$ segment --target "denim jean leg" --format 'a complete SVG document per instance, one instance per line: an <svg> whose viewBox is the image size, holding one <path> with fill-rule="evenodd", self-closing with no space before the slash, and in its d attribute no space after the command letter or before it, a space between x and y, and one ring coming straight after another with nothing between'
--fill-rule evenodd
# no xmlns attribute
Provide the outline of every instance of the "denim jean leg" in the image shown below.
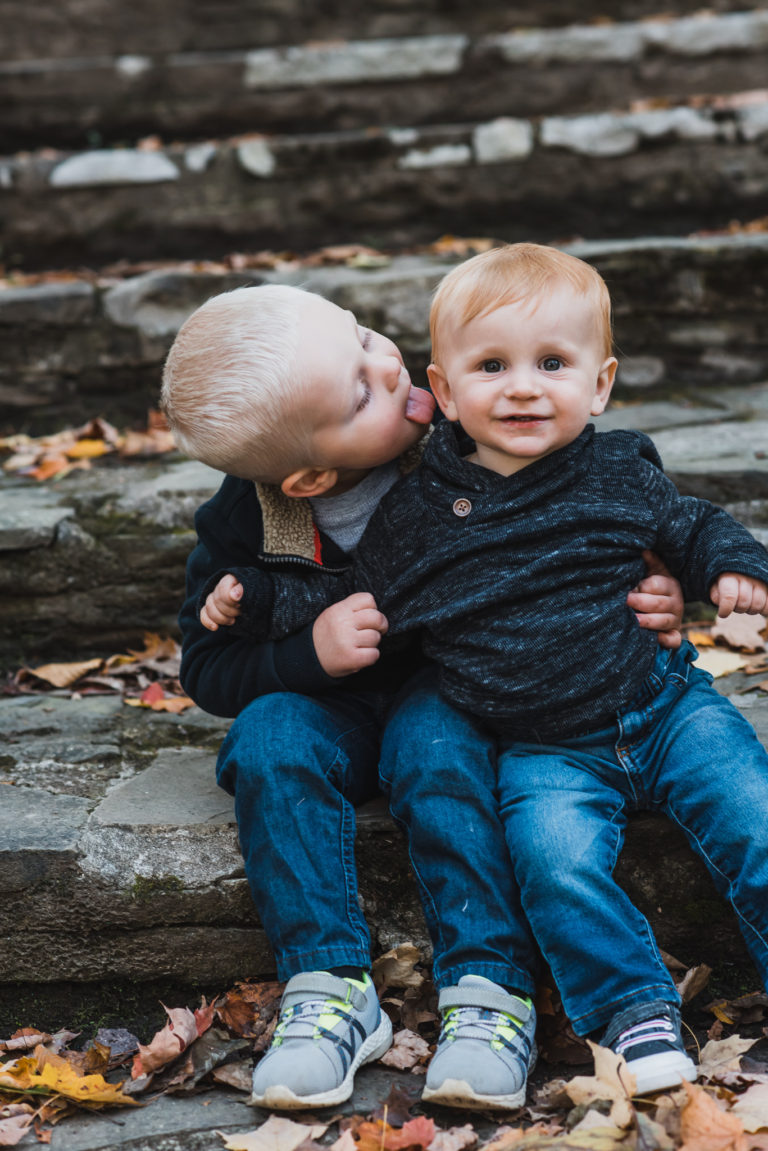
<svg viewBox="0 0 768 1151"><path fill-rule="evenodd" d="M562 997L564 1008L579 1035L607 1025L615 1013L635 1003L661 999L677 1004L680 1000L660 955L649 924L612 877L623 843L627 809L633 804L632 791L616 764L611 739L617 733L613 729L590 740L573 741L568 747L515 744L504 744L499 754L500 811L522 895L523 906Z"/></svg>
<svg viewBox="0 0 768 1151"><path fill-rule="evenodd" d="M253 701L234 722L222 746L217 763L218 784L234 796L240 843L253 900L275 955L279 979L287 979L302 971L341 965L370 965L370 937L359 907L354 851L355 824L354 805L376 794L379 730L372 699L341 692L318 700L291 693L270 694Z"/></svg>
<svg viewBox="0 0 768 1151"><path fill-rule="evenodd" d="M389 714L382 741L380 775L395 820L404 828L434 951L433 968L437 987L454 986L462 975L477 974L530 994L535 990L536 948L522 910L498 814L496 781L495 742L476 722L447 703L436 690L434 673L426 672L408 683Z"/></svg>
<svg viewBox="0 0 768 1151"><path fill-rule="evenodd" d="M641 804L661 810L680 826L691 844L705 862L719 891L730 903L764 985L768 988L768 765L768 754L743 714L711 686L711 676L689 664L684 652L670 660L662 689L654 701L654 723L634 738L628 723L627 751L620 747L620 755L630 758L642 781Z"/></svg>

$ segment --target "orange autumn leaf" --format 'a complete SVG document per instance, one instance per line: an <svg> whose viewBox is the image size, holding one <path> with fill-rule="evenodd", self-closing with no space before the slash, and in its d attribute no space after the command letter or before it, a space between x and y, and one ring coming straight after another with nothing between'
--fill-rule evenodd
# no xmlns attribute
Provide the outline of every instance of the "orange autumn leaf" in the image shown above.
<svg viewBox="0 0 768 1151"><path fill-rule="evenodd" d="M147 707L155 711L162 711L177 714L190 707L195 706L194 700L186 696L166 695L159 683L153 683L143 691L139 697L124 698L124 702L130 706L141 707Z"/></svg>
<svg viewBox="0 0 768 1151"><path fill-rule="evenodd" d="M169 1020L164 1027L156 1033L148 1046L139 1044L139 1050L134 1059L131 1074L134 1080L159 1069L179 1056L198 1036L197 1022L193 1013L186 1007L169 1009L163 1005Z"/></svg>
<svg viewBox="0 0 768 1151"><path fill-rule="evenodd" d="M78 440L66 449L66 456L71 459L86 459L97 458L113 450L101 439L94 439L84 438Z"/></svg>
<svg viewBox="0 0 768 1151"><path fill-rule="evenodd" d="M701 1088L684 1081L683 1086L688 1096L688 1100L682 1109L680 1132L683 1141L679 1151L748 1151L749 1144L741 1121L737 1116L723 1110L711 1096Z"/></svg>
<svg viewBox="0 0 768 1151"><path fill-rule="evenodd" d="M416 1147L426 1148L434 1140L437 1131L434 1120L422 1116L406 1121L401 1129L394 1128L382 1120L362 1122L355 1133L359 1151L403 1151L407 1148Z"/></svg>

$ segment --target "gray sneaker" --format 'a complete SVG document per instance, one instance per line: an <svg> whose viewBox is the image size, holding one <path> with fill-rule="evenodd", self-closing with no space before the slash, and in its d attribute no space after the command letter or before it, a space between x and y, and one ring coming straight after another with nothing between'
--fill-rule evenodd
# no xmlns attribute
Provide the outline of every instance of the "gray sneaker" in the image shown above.
<svg viewBox="0 0 768 1151"><path fill-rule="evenodd" d="M251 1104L277 1110L287 1110L335 1105L344 1101L352 1094L355 1073L360 1065L378 1058L392 1045L392 1028L388 1016L381 1012L376 992L370 977L366 973L364 982L337 977L325 971L300 973L288 981L282 998L279 1020L269 1049L254 1071Z"/></svg>
<svg viewBox="0 0 768 1151"><path fill-rule="evenodd" d="M537 1053L534 1041L536 1020L534 1008L484 977L469 975L461 978L457 986L442 990L438 999L443 1022L436 1052L429 1066L422 1100L458 1108L479 1109L492 1108L510 1110L522 1106L525 1100L527 1077L535 1062Z"/></svg>

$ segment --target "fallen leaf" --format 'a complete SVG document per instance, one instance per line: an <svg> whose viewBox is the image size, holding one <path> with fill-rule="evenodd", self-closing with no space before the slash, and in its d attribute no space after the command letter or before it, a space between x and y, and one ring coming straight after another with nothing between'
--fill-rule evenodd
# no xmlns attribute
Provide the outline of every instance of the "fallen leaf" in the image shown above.
<svg viewBox="0 0 768 1151"><path fill-rule="evenodd" d="M371 975L379 992L385 987L420 987L425 981L424 975L414 969L422 960L421 953L413 943L406 942L387 952L373 962Z"/></svg>
<svg viewBox="0 0 768 1151"><path fill-rule="evenodd" d="M700 1087L684 1082L683 1087L689 1097L681 1112L681 1136L683 1141L679 1151L748 1151L748 1144L742 1123L738 1116L724 1111L712 1097Z"/></svg>
<svg viewBox="0 0 768 1151"><path fill-rule="evenodd" d="M430 1053L430 1048L426 1041L418 1034L405 1028L394 1035L393 1043L389 1050L381 1057L380 1062L388 1066L403 1070L413 1068L422 1060L426 1059Z"/></svg>
<svg viewBox="0 0 768 1151"><path fill-rule="evenodd" d="M768 1084L762 1083L751 1086L731 1107L731 1113L737 1115L741 1121L746 1131L751 1132L768 1129Z"/></svg>
<svg viewBox="0 0 768 1151"><path fill-rule="evenodd" d="M676 985L683 1003L688 1003L706 987L712 972L711 968L703 963L688 970L680 981Z"/></svg>
<svg viewBox="0 0 768 1151"><path fill-rule="evenodd" d="M767 645L762 633L766 627L766 618L761 615L751 615L734 613L723 619L718 617L712 627L711 634L713 638L721 638L731 647L739 651L748 652L760 652L765 650Z"/></svg>
<svg viewBox="0 0 768 1151"><path fill-rule="evenodd" d="M243 1092L250 1093L252 1089L253 1070L251 1060L232 1063L228 1063L215 1067L211 1073L212 1079L221 1084Z"/></svg>
<svg viewBox="0 0 768 1151"><path fill-rule="evenodd" d="M700 630L691 630L686 632L686 636L697 649L703 647L710 647L714 646L714 640L709 632L705 632Z"/></svg>
<svg viewBox="0 0 768 1151"><path fill-rule="evenodd" d="M611 1102L610 1120L618 1127L627 1128L633 1121L634 1110L631 1103L631 1098L636 1092L636 1078L629 1070L624 1057L615 1053L610 1049L587 1041L595 1062L595 1076L578 1076L566 1083L565 1090L574 1104L588 1104L598 1100L607 1100Z"/></svg>
<svg viewBox="0 0 768 1151"><path fill-rule="evenodd" d="M741 1055L752 1047L757 1039L745 1039L735 1034L724 1040L709 1040L701 1050L699 1062L699 1073L706 1078L712 1078L723 1072L739 1070Z"/></svg>
<svg viewBox="0 0 768 1151"><path fill-rule="evenodd" d="M438 1130L434 1138L428 1146L428 1151L464 1151L468 1148L474 1148L478 1142L478 1135L472 1126L468 1124L461 1127L452 1127L447 1130Z"/></svg>
<svg viewBox="0 0 768 1151"><path fill-rule="evenodd" d="M33 1109L29 1107L26 1113L15 1113L2 1118L5 1108L0 1114L0 1146L15 1146L28 1133L32 1120Z"/></svg>
<svg viewBox="0 0 768 1151"><path fill-rule="evenodd" d="M255 1050L264 1050L269 1041L277 1019L284 983L275 981L266 981L261 983L239 982L217 1002L216 1013L223 1024L237 1036L256 1039Z"/></svg>
<svg viewBox="0 0 768 1151"><path fill-rule="evenodd" d="M746 667L746 660L736 653L716 648L712 648L700 653L696 662L696 667L708 671L715 679Z"/></svg>
<svg viewBox="0 0 768 1151"><path fill-rule="evenodd" d="M23 668L22 672L33 675L57 687L61 688L70 686L89 672L101 667L103 662L100 658L91 660L41 665L33 668Z"/></svg>
<svg viewBox="0 0 768 1151"><path fill-rule="evenodd" d="M367 1121L360 1124L356 1132L358 1151L405 1151L406 1148L415 1147L427 1148L435 1137L437 1130L434 1120L419 1116L408 1121L399 1129L392 1127L383 1120Z"/></svg>
<svg viewBox="0 0 768 1151"><path fill-rule="evenodd" d="M162 1005L168 1016L168 1021L164 1027L156 1033L148 1046L139 1044L139 1049L133 1063L131 1077L135 1080L164 1066L180 1055L198 1037L197 1026L194 1014L187 1007L169 1009Z"/></svg>
<svg viewBox="0 0 768 1151"><path fill-rule="evenodd" d="M295 1151L304 1141L320 1139L327 1129L327 1125L316 1124L312 1125L299 1124L289 1119L272 1115L262 1126L249 1132L231 1135L218 1131L229 1151Z"/></svg>

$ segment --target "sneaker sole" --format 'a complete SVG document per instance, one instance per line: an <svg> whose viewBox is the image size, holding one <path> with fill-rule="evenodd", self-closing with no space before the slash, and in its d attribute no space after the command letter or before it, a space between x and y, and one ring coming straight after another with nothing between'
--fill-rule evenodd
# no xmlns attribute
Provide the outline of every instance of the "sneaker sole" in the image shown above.
<svg viewBox="0 0 768 1151"><path fill-rule="evenodd" d="M679 1086L684 1079L692 1083L697 1079L697 1067L688 1057L678 1053L663 1054L651 1055L627 1062L628 1069L636 1079L637 1086L634 1095L640 1095L671 1087Z"/></svg>
<svg viewBox="0 0 768 1151"><path fill-rule="evenodd" d="M437 1088L424 1088L421 1101L462 1109L493 1109L516 1110L524 1105L526 1094L525 1086L513 1095L481 1095L476 1093L469 1083L463 1080L447 1079Z"/></svg>
<svg viewBox="0 0 768 1151"><path fill-rule="evenodd" d="M527 1083L518 1091L513 1094L503 1095L486 1095L477 1093L467 1081L455 1079L446 1079L438 1088L430 1088L425 1085L422 1095L422 1102L430 1102L460 1109L479 1109L517 1110L525 1104ZM528 1075L537 1061L537 1050L534 1044L528 1066Z"/></svg>
<svg viewBox="0 0 768 1151"><path fill-rule="evenodd" d="M377 1029L361 1046L349 1067L346 1076L338 1086L328 1091L311 1095L299 1096L286 1086L277 1085L270 1087L260 1096L252 1095L248 1101L249 1105L275 1110L299 1110L314 1107L332 1106L346 1101L353 1093L355 1073L362 1064L373 1061L384 1055L391 1045L393 1036L391 1023L388 1016L382 1012L381 1023Z"/></svg>

